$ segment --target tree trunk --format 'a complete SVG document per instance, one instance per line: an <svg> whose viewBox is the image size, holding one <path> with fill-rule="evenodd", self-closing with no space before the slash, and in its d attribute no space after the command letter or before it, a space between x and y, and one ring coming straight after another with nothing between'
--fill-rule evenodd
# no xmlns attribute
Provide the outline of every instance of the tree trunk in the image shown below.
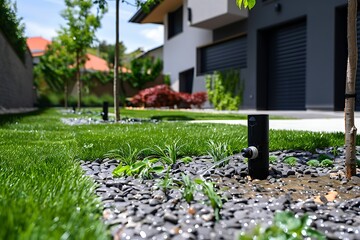
<svg viewBox="0 0 360 240"><path fill-rule="evenodd" d="M64 106L66 110L68 107L68 85L67 80L65 80L64 85Z"/></svg>
<svg viewBox="0 0 360 240"><path fill-rule="evenodd" d="M356 24L357 12L357 0L348 0L348 20L347 25L348 37L347 35L348 43L348 48L347 71L346 81L345 104L345 134L346 160L345 164L346 168L346 177L349 179L356 174L356 139L357 129L354 124L354 115L356 95L355 86L356 79L357 59L357 34L356 30L357 26Z"/></svg>
<svg viewBox="0 0 360 240"><path fill-rule="evenodd" d="M116 37L115 50L114 69L114 84L113 88L114 94L114 106L115 120L116 122L120 120L119 105L119 83L118 85L119 77L119 1L121 0L116 0Z"/></svg>
<svg viewBox="0 0 360 240"><path fill-rule="evenodd" d="M76 55L76 79L77 83L78 97L77 107L79 111L81 108L81 86L80 69L80 54L77 50Z"/></svg>

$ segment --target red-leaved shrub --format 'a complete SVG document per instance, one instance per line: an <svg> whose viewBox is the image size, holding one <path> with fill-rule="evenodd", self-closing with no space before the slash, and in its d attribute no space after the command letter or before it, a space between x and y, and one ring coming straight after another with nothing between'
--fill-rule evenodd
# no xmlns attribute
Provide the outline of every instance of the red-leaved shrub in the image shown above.
<svg viewBox="0 0 360 240"><path fill-rule="evenodd" d="M134 106L141 107L155 107L153 108L168 107L173 108L176 106L179 108L191 108L191 106L195 106L200 108L203 103L207 100L206 92L200 92L192 94L186 93L182 93L173 91L168 85L157 85L157 86L150 88L145 89L141 91L132 98L131 102Z"/></svg>

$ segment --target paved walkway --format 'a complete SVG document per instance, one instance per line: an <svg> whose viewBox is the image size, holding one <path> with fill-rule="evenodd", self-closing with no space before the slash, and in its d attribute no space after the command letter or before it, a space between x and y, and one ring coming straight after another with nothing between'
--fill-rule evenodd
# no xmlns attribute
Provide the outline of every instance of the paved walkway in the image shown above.
<svg viewBox="0 0 360 240"><path fill-rule="evenodd" d="M345 127L344 116L344 112L322 111L267 111L245 110L234 112L230 113L236 113L248 115L253 114L267 114L270 116L276 116L280 117L291 118L292 119L271 119L269 122L269 128L276 130L298 130L303 131L326 132L344 132ZM199 123L203 122L212 123L237 124L247 126L247 120L194 120L193 123ZM358 126L360 130L360 114L355 113L355 126Z"/></svg>

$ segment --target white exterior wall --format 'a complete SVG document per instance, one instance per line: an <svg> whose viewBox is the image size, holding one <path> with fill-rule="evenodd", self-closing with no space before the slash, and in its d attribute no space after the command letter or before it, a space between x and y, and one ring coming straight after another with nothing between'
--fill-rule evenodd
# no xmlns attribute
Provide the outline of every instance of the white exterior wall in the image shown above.
<svg viewBox="0 0 360 240"><path fill-rule="evenodd" d="M169 74L171 78L171 86L174 90L179 91L179 73L187 70L193 68L195 69L195 73L196 75L196 51L198 46L201 46L212 42L212 31L193 27L191 27L188 21L187 10L187 0L184 0L183 11L183 32L167 40L168 32L167 34L168 29L167 16L165 16L164 23L165 28L164 35L164 47L163 51L164 61L164 65L163 74ZM201 89L205 89L205 85L203 81L201 83L196 80L195 76L194 77L193 89ZM201 84L203 87L201 88Z"/></svg>

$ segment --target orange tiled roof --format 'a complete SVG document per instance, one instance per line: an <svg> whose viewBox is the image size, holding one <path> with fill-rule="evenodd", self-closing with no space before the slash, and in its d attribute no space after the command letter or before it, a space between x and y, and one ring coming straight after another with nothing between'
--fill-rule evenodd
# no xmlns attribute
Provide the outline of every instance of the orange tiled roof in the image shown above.
<svg viewBox="0 0 360 240"><path fill-rule="evenodd" d="M109 68L107 62L103 59L101 58L91 54L87 54L87 60L85 64L85 69L89 70L102 71L109 71Z"/></svg>
<svg viewBox="0 0 360 240"><path fill-rule="evenodd" d="M47 47L47 45L51 44L51 41L48 40L41 37L30 37L28 38L27 39L27 44L31 52L33 57L38 57L44 55ZM99 71L109 71L109 68L106 61L105 60L101 58L91 54L87 54L87 60L85 64L85 69Z"/></svg>
<svg viewBox="0 0 360 240"><path fill-rule="evenodd" d="M33 57L36 57L44 55L47 45L51 44L51 41L48 40L41 37L29 37L31 38L27 38L27 44L30 50Z"/></svg>

